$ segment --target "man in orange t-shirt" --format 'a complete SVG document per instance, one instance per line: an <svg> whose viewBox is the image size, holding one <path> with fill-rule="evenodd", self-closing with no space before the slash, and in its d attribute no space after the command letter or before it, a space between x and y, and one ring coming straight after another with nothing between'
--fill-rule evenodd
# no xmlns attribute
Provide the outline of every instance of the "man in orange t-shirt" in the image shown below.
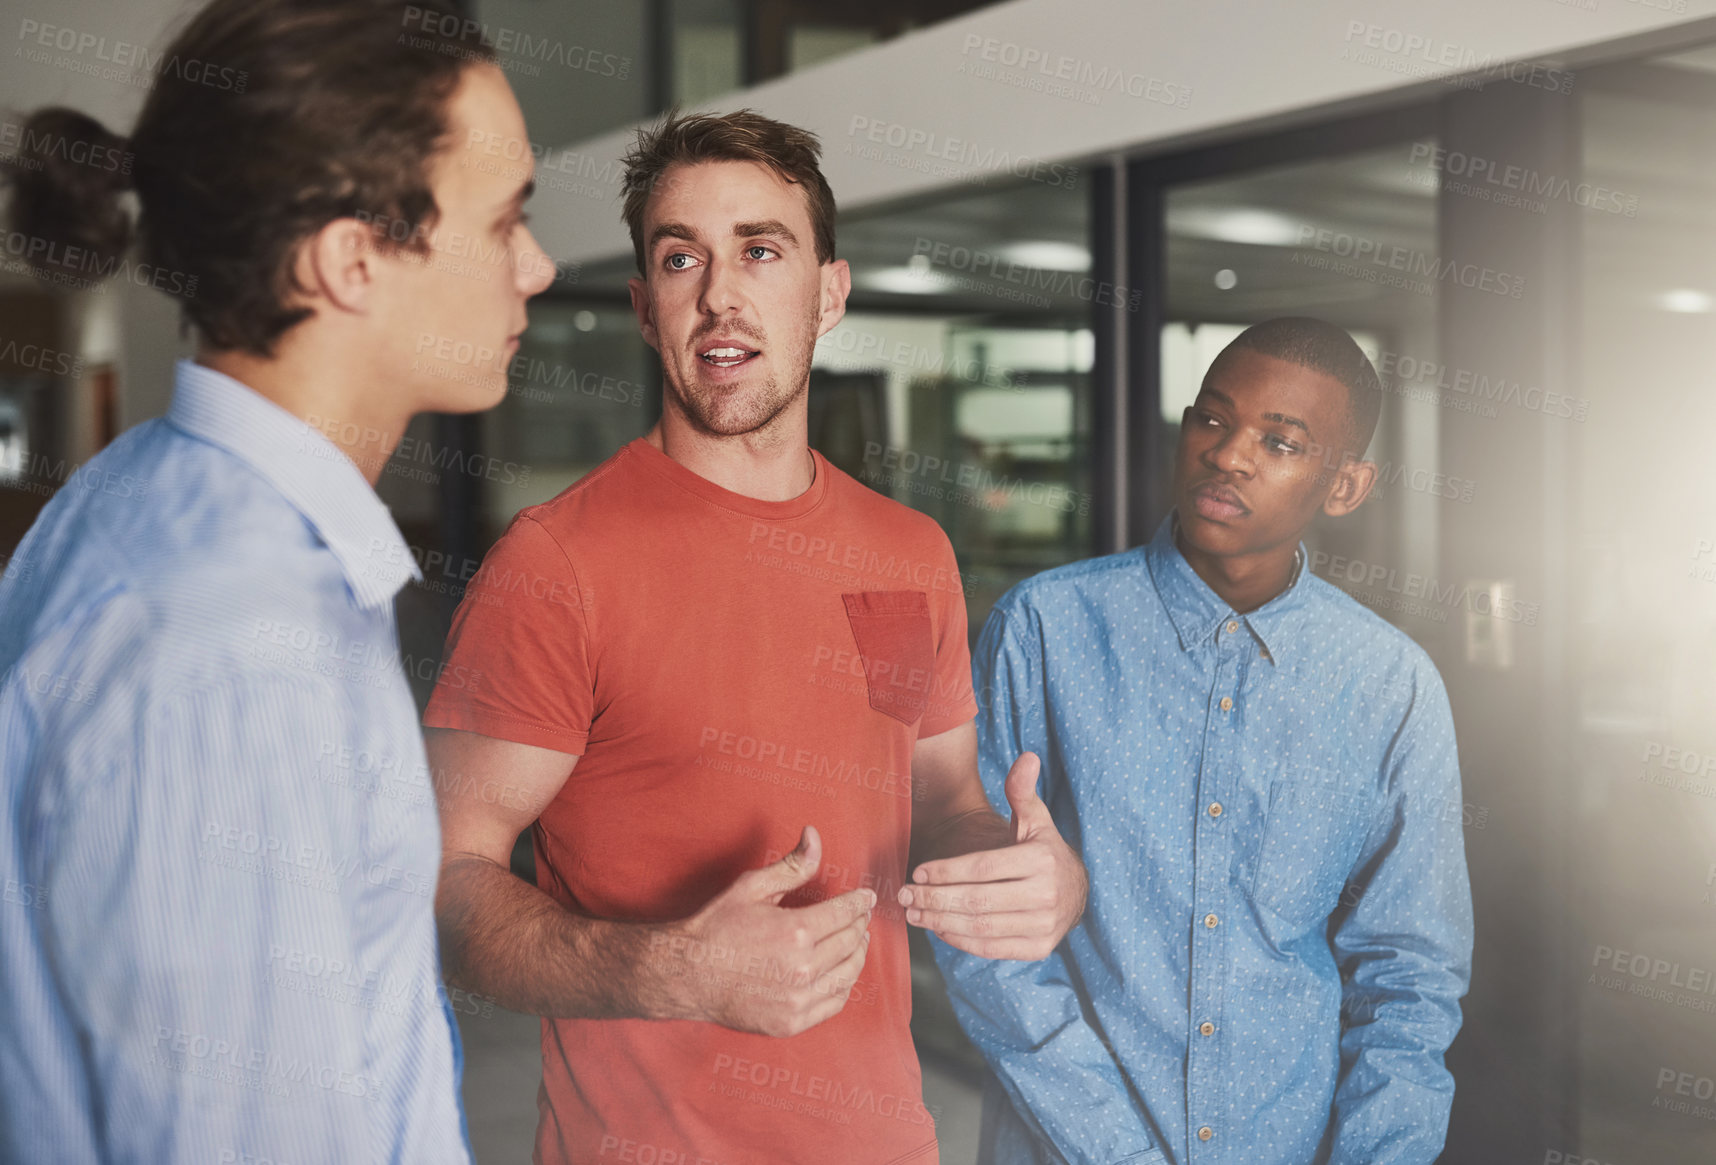
<svg viewBox="0 0 1716 1165"><path fill-rule="evenodd" d="M850 274L833 253L833 199L818 168L815 136L748 112L665 120L627 158L626 213L640 267L631 292L644 338L662 355L663 420L550 502L521 511L474 578L453 624L447 665L426 717L442 816L444 859L437 904L449 979L544 1019L537 1161L724 1165L936 1161L936 1141L910 1036L909 922L981 957L1045 958L1083 911L1085 872L1035 795L1036 758L1021 756L1008 780L1011 824L991 811L978 776L963 589L950 543L933 520L865 488L807 446L808 376L814 342L842 319ZM539 885L531 888L506 869L513 839L533 821Z"/></svg>

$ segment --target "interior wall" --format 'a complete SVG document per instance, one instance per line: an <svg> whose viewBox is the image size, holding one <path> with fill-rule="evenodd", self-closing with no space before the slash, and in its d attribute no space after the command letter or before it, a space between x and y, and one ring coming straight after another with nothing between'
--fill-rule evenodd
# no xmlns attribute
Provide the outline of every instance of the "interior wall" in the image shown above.
<svg viewBox="0 0 1716 1165"><path fill-rule="evenodd" d="M1593 8L1547 3L1496 4L1489 0L1327 0L1314 6L1214 0L1196 4L1144 4L1131 0L1009 0L708 103L704 108L749 107L815 131L824 142L824 170L845 212L964 183L1054 179L1056 166L1112 151L1153 152L1268 127L1281 127L1447 91L1446 79L1466 72L1488 77L1493 85L1576 87L1580 66L1686 35L1686 26L1716 16L1716 0L1602 4ZM593 260L624 253L627 243L616 210L586 196L561 197L550 191L536 198L538 236L551 253L567 259ZM619 157L633 140L629 126L572 146L594 180L617 190ZM1503 66L1508 61L1538 61L1539 68Z"/></svg>

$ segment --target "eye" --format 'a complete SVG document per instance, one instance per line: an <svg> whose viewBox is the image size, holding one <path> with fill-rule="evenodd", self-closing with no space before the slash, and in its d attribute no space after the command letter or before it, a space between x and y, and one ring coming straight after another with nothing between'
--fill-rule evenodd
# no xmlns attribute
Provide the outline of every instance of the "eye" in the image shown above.
<svg viewBox="0 0 1716 1165"><path fill-rule="evenodd" d="M1278 453L1291 455L1300 452L1300 447L1287 439L1276 435L1271 434L1265 436L1265 442L1271 450Z"/></svg>
<svg viewBox="0 0 1716 1165"><path fill-rule="evenodd" d="M669 270L680 271L688 269L691 264L695 262L695 258L686 253L679 252L668 255L665 259L664 264ZM677 260L685 260L688 262L681 264Z"/></svg>
<svg viewBox="0 0 1716 1165"><path fill-rule="evenodd" d="M764 260L769 256L777 254L772 248L762 245L752 245L745 249L746 257L751 259L760 261Z"/></svg>

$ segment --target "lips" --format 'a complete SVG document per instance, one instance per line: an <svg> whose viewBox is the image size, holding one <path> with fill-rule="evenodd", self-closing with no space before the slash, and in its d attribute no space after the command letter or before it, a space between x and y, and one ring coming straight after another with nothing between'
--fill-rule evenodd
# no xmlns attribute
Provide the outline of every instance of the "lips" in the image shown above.
<svg viewBox="0 0 1716 1165"><path fill-rule="evenodd" d="M697 356L707 365L717 368L730 368L739 366L760 355L760 350L736 338L728 337L717 337L706 342L697 349Z"/></svg>
<svg viewBox="0 0 1716 1165"><path fill-rule="evenodd" d="M1251 513L1242 498L1232 487L1210 482L1204 482L1193 488L1190 494L1193 507L1200 516L1208 520L1219 522L1233 521Z"/></svg>

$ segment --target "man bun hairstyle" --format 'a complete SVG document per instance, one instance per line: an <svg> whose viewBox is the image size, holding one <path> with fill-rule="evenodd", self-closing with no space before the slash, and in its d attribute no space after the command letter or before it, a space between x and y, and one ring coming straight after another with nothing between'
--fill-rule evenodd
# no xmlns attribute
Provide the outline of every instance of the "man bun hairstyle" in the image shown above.
<svg viewBox="0 0 1716 1165"><path fill-rule="evenodd" d="M132 281L155 286L179 298L184 319L209 347L270 357L280 336L314 312L297 304L292 261L300 243L332 221L353 216L370 224L379 247L423 254L437 213L427 167L449 133L445 107L467 65L496 61L494 50L446 0L214 0L194 16L163 54L129 141L82 113L63 107L44 108L23 119L20 150L5 166L11 185L9 253L23 255L44 279L83 284L125 269L133 242L140 244L140 265ZM134 224L125 196L134 190L139 214Z"/></svg>
<svg viewBox="0 0 1716 1165"><path fill-rule="evenodd" d="M126 141L80 111L62 107L47 107L26 118L19 131L20 149L10 167L13 173L12 219L14 228L25 238L12 241L7 250L21 250L28 262L44 261L47 239L91 253L101 266L112 266L132 243L132 222L122 200L132 187L133 159ZM45 241L32 249L31 238Z"/></svg>

